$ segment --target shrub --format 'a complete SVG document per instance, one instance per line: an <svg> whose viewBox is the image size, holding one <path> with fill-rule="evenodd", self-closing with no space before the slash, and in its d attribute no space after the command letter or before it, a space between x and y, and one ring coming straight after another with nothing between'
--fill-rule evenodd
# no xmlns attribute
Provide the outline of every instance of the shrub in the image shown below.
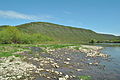
<svg viewBox="0 0 120 80"><path fill-rule="evenodd" d="M5 27L1 32L0 30L0 43L5 44L17 43L18 44L22 43L27 44L36 43L40 43L48 41L52 41L52 39L44 35L38 34L31 34L23 32L16 28L17 27L7 26L9 27Z"/></svg>

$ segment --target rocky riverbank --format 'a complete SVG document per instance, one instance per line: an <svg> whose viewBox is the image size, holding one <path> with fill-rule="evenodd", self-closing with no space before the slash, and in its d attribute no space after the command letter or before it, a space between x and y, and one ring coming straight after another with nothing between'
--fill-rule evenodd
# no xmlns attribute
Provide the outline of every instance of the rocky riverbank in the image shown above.
<svg viewBox="0 0 120 80"><path fill-rule="evenodd" d="M56 49L48 47L28 47L31 51L30 53L29 51L19 52L15 53L18 54L22 56L23 57L18 57L12 56L5 58L0 58L0 80L85 80L81 78L83 77L77 77L85 75L87 78L87 76L91 76L93 80L97 80L96 79L92 73L95 71L93 70L92 72L93 67L96 67L93 69L97 70L98 68L98 67L102 68L103 67L104 69L104 66L100 66L99 67L100 60L97 58L106 58L109 56L100 52L100 51L103 47L94 46L82 45L80 46L70 46L62 48L58 48ZM98 77L96 76L98 79L99 77L98 75Z"/></svg>
<svg viewBox="0 0 120 80"><path fill-rule="evenodd" d="M0 65L0 80L14 80L19 79L26 80L30 80L34 79L31 75L33 70L37 69L35 68L37 67L32 64L30 64L21 60L22 59L14 56L11 56L7 58L0 58L0 62L1 60Z"/></svg>

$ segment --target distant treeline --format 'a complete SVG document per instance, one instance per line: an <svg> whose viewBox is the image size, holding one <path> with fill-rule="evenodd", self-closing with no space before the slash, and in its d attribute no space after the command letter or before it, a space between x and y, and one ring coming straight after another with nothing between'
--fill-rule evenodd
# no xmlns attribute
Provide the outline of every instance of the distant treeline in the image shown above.
<svg viewBox="0 0 120 80"><path fill-rule="evenodd" d="M116 40L101 40L103 41L95 40L93 39L92 41L91 39L89 43L120 43L120 39Z"/></svg>

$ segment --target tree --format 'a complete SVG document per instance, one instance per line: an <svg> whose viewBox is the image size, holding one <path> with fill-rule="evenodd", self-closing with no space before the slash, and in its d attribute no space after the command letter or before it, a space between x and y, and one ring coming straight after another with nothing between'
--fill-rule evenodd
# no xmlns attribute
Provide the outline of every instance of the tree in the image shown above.
<svg viewBox="0 0 120 80"><path fill-rule="evenodd" d="M91 44L95 43L95 40L92 40L88 43L93 43Z"/></svg>

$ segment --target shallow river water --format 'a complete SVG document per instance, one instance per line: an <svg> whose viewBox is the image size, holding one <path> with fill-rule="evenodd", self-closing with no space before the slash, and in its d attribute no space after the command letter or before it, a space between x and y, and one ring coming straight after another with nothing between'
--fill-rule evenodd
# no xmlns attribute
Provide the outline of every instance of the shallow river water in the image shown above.
<svg viewBox="0 0 120 80"><path fill-rule="evenodd" d="M105 68L104 73L106 73L106 77L107 76L109 77L104 80L120 80L120 47L105 47L102 51L102 52L107 54L110 55L110 59L107 61L102 61L101 64L105 65Z"/></svg>
<svg viewBox="0 0 120 80"><path fill-rule="evenodd" d="M88 75L92 76L92 79L95 80L120 80L120 47L106 47L102 50L101 51L101 52L106 54L110 55L109 58L96 58L98 59L94 58L87 58L91 60L84 61L86 62L84 63L88 62L87 63L91 62L95 62L96 61L100 62L98 66L90 65L88 65L85 71L84 71L76 74L81 75L81 74L84 75ZM76 62L78 62L77 56L79 58L81 58L81 54L78 54L76 57L75 55L73 56L77 59Z"/></svg>
<svg viewBox="0 0 120 80"><path fill-rule="evenodd" d="M42 57L48 57L52 58L59 64L60 68L57 68L53 70L59 71L65 74L79 76L84 75L88 75L92 77L92 80L120 80L120 47L105 47L105 48L101 50L101 52L106 54L111 55L107 58L106 58L96 57L98 58L85 57L85 54L83 53L77 52L79 53L69 52L71 51L67 52L70 54L64 54L65 50L62 50L58 51L58 53L46 54L48 53L41 54ZM68 61L71 63L69 65L65 64L64 63L68 57L72 60ZM42 77L39 77L35 80L49 80ZM94 65L88 64L90 63L95 63L93 62L98 62L99 64L97 65L92 64ZM68 79L71 80L81 80L77 78L73 78L75 79ZM77 69L80 69L80 71L77 71ZM51 79L54 80L59 80L57 79Z"/></svg>

